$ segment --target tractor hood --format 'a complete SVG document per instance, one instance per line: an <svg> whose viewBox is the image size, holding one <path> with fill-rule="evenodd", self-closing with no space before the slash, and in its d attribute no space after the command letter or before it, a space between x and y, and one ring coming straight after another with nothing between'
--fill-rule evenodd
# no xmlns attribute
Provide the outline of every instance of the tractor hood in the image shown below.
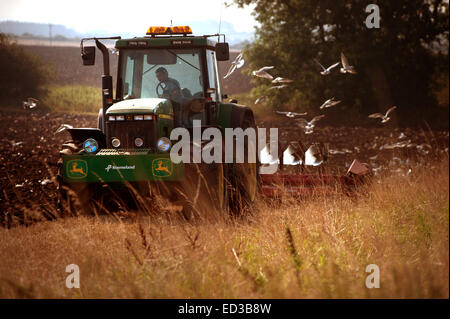
<svg viewBox="0 0 450 319"><path fill-rule="evenodd" d="M136 99L124 100L116 103L109 107L106 113L107 115L118 114L140 114L144 113L163 114L173 114L173 110L171 102L167 99L155 98L145 98L141 99Z"/></svg>

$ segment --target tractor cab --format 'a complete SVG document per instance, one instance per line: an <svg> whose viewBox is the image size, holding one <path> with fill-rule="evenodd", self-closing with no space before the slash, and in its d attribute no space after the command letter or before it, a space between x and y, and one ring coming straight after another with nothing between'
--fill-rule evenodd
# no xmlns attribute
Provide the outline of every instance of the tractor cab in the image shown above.
<svg viewBox="0 0 450 319"><path fill-rule="evenodd" d="M103 107L99 116L99 128L105 133L107 146L116 147L109 142L126 131L127 134L138 126L143 127L140 135L163 136L167 137L174 127L192 127L193 120L201 120L202 125L208 126L216 124L214 119L218 116L219 106L222 102L222 96L217 61L229 60L229 48L224 35L218 35L193 36L190 26L177 26L175 27L151 27L146 31L146 36L127 39L116 38L115 49L118 50L119 57L115 100L112 94L112 78L109 74L109 53L101 42L99 38L83 39L81 44L83 64L90 65L95 63L95 47L82 46L84 40L95 40L97 46L103 53L104 70L103 81ZM154 145L155 141L151 138L142 144L142 147ZM147 121L157 122L157 132L149 133L155 125ZM219 43L209 38L218 36ZM127 121L141 121L134 125ZM132 143L125 143L130 147L137 146ZM223 42L219 41L221 36L223 36Z"/></svg>

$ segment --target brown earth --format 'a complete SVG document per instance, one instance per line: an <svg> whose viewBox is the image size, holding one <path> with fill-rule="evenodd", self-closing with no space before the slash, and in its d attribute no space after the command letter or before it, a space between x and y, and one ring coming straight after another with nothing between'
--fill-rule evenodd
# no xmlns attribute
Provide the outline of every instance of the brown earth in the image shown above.
<svg viewBox="0 0 450 319"><path fill-rule="evenodd" d="M55 130L63 123L78 127L96 127L96 117L91 115L49 114L39 110L23 111L10 111L0 110L0 221L13 220L15 215L21 215L26 208L38 210L51 217L54 213L57 196L55 177L57 170L58 151L62 143L70 138L66 132L55 135ZM284 118L277 117L271 120L258 121L258 127L279 127L280 141L284 150L288 142L301 140L307 147L314 142L321 142L328 145L330 151L327 168L330 172L344 174L348 166L354 158L369 164L376 173L390 172L397 174L413 174L420 167L426 167L437 160L448 159L449 131L431 131L391 128L335 127L321 127L319 122L313 134L305 135L298 127L294 126ZM408 141L409 147L392 147L396 142ZM345 154L331 154L333 151L345 152ZM406 137L398 138L402 132ZM319 172L315 168L310 172Z"/></svg>

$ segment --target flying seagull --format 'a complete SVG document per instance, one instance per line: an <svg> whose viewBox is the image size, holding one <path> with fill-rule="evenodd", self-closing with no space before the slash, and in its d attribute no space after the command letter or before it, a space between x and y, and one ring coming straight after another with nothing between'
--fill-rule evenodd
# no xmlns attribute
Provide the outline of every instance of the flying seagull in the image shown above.
<svg viewBox="0 0 450 319"><path fill-rule="evenodd" d="M332 72L330 71L341 63L339 62L338 62L332 65L327 68L324 67L320 62L315 59L314 60L315 62L320 65L323 70L323 71L320 72L320 74L324 75L328 75Z"/></svg>
<svg viewBox="0 0 450 319"><path fill-rule="evenodd" d="M356 74L357 73L354 66L349 65L348 61L344 54L341 51L341 61L342 67L340 70L340 72L345 74L346 73Z"/></svg>
<svg viewBox="0 0 450 319"><path fill-rule="evenodd" d="M290 118L294 118L298 116L302 116L307 115L306 111L305 113L287 112L281 111L275 111L276 113L280 115L284 115Z"/></svg>
<svg viewBox="0 0 450 319"><path fill-rule="evenodd" d="M396 106L394 106L387 110L386 114L377 113L371 114L367 117L372 118L380 118L382 119L381 123L385 123L390 120L390 117L387 116L395 109L396 109Z"/></svg>
<svg viewBox="0 0 450 319"><path fill-rule="evenodd" d="M303 128L305 130L305 134L309 134L313 133L313 130L315 126L315 123L325 116L326 115L320 115L315 117L310 121L308 123L308 121L302 118L301 118L298 120L299 124L299 126Z"/></svg>
<svg viewBox="0 0 450 319"><path fill-rule="evenodd" d="M240 53L231 64L230 68L227 73L224 77L224 79L225 79L231 75L235 70L235 69L240 68L244 65L245 61L243 58L243 57L242 53Z"/></svg>
<svg viewBox="0 0 450 319"><path fill-rule="evenodd" d="M278 77L276 78L273 80L272 79L272 83L290 83L294 81L286 78Z"/></svg>
<svg viewBox="0 0 450 319"><path fill-rule="evenodd" d="M270 70L274 68L274 66L265 66L256 71L252 71L252 75L259 77L264 78L271 80L274 79L272 78L274 77L265 71Z"/></svg>
<svg viewBox="0 0 450 319"><path fill-rule="evenodd" d="M36 107L37 106L39 101L36 99L30 97L30 98L27 99L27 101L23 101L23 107L26 109L31 109Z"/></svg>
<svg viewBox="0 0 450 319"><path fill-rule="evenodd" d="M258 98L257 98L254 103L255 104L261 103L265 101L266 97L267 96L262 96Z"/></svg>
<svg viewBox="0 0 450 319"><path fill-rule="evenodd" d="M56 130L54 134L60 133L61 132L67 129L71 129L74 128L70 125L66 124L61 124L59 128Z"/></svg>
<svg viewBox="0 0 450 319"><path fill-rule="evenodd" d="M336 101L333 96L331 99L329 99L323 103L320 107L320 109L327 108L331 107L340 103L342 102L339 100Z"/></svg>
<svg viewBox="0 0 450 319"><path fill-rule="evenodd" d="M271 88L268 89L278 89L278 90L289 86L285 84L282 85L269 87Z"/></svg>

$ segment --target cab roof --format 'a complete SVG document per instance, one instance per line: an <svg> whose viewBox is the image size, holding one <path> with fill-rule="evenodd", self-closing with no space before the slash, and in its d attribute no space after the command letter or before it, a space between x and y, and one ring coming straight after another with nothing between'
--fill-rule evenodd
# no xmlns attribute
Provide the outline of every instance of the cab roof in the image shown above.
<svg viewBox="0 0 450 319"><path fill-rule="evenodd" d="M162 36L151 36L137 37L117 40L115 44L115 48L139 48L166 47L196 47L201 46L208 47L214 49L216 42L210 39L209 40L209 36L185 36L171 35L167 36L166 35Z"/></svg>

